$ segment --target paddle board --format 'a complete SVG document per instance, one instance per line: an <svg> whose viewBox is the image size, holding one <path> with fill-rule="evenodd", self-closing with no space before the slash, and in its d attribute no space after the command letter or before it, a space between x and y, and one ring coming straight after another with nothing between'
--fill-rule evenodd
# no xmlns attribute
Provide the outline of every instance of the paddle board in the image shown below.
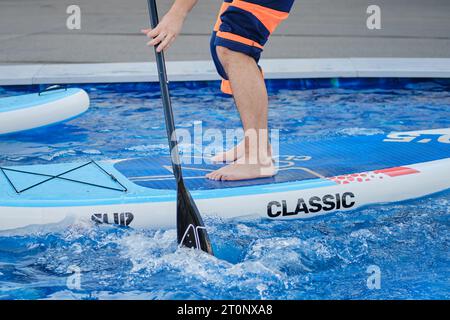
<svg viewBox="0 0 450 320"><path fill-rule="evenodd" d="M279 174L272 178L228 182L206 180L203 175L221 166L208 164L183 165L185 182L203 215L225 218L237 218L245 216L257 216L270 219L303 219L378 203L391 203L426 196L450 188L450 128L361 136L345 136L316 141L280 144ZM142 228L174 227L176 222L175 184L168 157L160 156L135 159L10 167L0 167L0 231L35 225L45 225L61 222L67 218Z"/></svg>
<svg viewBox="0 0 450 320"><path fill-rule="evenodd" d="M62 89L46 91L37 93L0 98L0 134L7 134L47 126L69 120L81 114L87 110L89 106L89 98L87 94L84 90L75 88Z"/></svg>

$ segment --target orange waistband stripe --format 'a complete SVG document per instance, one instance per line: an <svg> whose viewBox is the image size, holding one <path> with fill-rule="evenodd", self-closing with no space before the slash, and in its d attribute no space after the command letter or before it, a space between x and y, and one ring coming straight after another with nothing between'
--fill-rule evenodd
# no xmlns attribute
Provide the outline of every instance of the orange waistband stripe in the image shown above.
<svg viewBox="0 0 450 320"><path fill-rule="evenodd" d="M233 6L249 12L253 14L269 31L271 34L280 23L288 17L289 13L276 10L259 5L243 1L244 0L235 0L230 4Z"/></svg>
<svg viewBox="0 0 450 320"><path fill-rule="evenodd" d="M254 41L238 35L233 34L233 33L218 31L216 35L218 37L234 41L250 46L255 47L262 49L263 49L263 46L258 43Z"/></svg>

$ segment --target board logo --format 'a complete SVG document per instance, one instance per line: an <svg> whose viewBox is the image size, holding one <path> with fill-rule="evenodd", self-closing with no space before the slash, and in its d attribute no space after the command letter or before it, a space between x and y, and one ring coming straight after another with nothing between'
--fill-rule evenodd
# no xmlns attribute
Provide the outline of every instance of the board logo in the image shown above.
<svg viewBox="0 0 450 320"><path fill-rule="evenodd" d="M382 141L387 142L412 143L422 143L420 144L439 142L439 143L450 144L450 135L447 129L443 129L441 133L435 132L437 133L427 133L426 131L422 132L418 131L414 132L392 132L386 136L386 138Z"/></svg>
<svg viewBox="0 0 450 320"><path fill-rule="evenodd" d="M134 219L134 215L130 212L126 212L122 213L114 213L110 214L106 213L98 213L94 214L91 216L91 220L97 223L102 224L114 224L122 226L129 226Z"/></svg>
<svg viewBox="0 0 450 320"><path fill-rule="evenodd" d="M328 211L352 208L356 202L354 201L355 195L350 192L346 192L341 195L340 193L332 194L327 194L321 197L317 196L313 196L306 201L302 198L298 199L294 210L290 211L287 200L275 201L270 201L267 206L267 215L272 218L298 215L299 214L317 213L321 211Z"/></svg>

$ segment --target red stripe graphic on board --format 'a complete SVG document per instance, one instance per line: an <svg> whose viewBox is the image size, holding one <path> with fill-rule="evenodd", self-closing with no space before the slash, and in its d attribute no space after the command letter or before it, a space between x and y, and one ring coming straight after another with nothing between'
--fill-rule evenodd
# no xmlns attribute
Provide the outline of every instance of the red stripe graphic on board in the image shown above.
<svg viewBox="0 0 450 320"><path fill-rule="evenodd" d="M421 172L417 170L412 168L406 167L394 167L392 168L391 168L379 170L374 171L374 173L382 173L391 177L395 177L399 176L413 174Z"/></svg>

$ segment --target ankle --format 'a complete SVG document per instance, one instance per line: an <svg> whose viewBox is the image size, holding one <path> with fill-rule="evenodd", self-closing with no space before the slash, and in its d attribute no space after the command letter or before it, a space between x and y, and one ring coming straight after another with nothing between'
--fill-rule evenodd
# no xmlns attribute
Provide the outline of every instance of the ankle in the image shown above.
<svg viewBox="0 0 450 320"><path fill-rule="evenodd" d="M273 164L273 160L272 156L268 153L259 153L245 152L243 156L239 158L237 158L236 163L241 164L251 164L265 166L269 166Z"/></svg>

